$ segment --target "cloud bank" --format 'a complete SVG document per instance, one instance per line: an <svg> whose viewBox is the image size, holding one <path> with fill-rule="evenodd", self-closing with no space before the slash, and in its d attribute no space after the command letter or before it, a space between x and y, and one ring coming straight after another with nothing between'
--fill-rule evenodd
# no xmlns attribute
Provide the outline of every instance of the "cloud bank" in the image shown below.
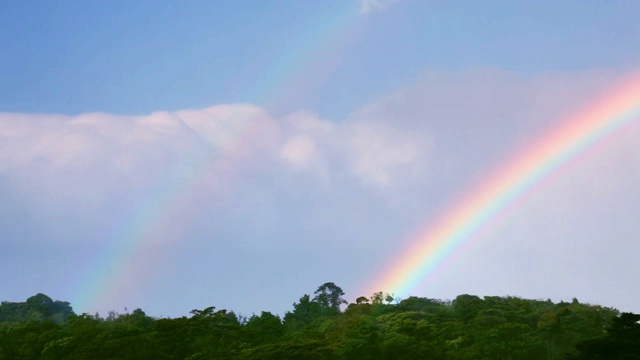
<svg viewBox="0 0 640 360"><path fill-rule="evenodd" d="M102 311L137 304L145 309L146 297L162 298L149 310L158 316L174 306L227 306L245 312L265 310L285 311L277 307L294 301L311 287L331 280L354 292L382 270L390 259L466 188L476 183L491 169L563 117L584 105L625 74L579 73L529 78L487 68L448 73L426 72L412 84L355 111L341 122L330 122L311 112L301 112L278 118L251 104L218 105L209 108L133 116L93 113L72 116L0 113L0 195L4 246L9 250L0 258L4 274L19 273L37 289L72 301L91 278L91 264L136 238L117 235L136 225L155 235L141 245L141 256L120 265L134 269L127 276L140 288L114 291L97 305ZM640 270L630 255L640 250L633 240L640 231L632 215L639 210L640 150L636 144L640 131L636 126L581 163L577 163L512 216L488 238L448 266L438 278L416 291L419 296L444 297L465 293L560 297L568 294L613 305L632 307L627 289ZM29 268L20 261L26 256L42 266ZM250 299L257 290L269 295L257 302ZM575 272L583 274L583 283L573 281ZM627 265L622 273L616 272L621 263ZM618 273L618 281L605 280Z"/></svg>
<svg viewBox="0 0 640 360"><path fill-rule="evenodd" d="M5 190L22 195L37 203L33 211L62 211L82 213L108 205L113 196L136 193L169 181L184 181L199 186L198 192L206 193L233 188L247 176L263 178L303 177L312 182L305 185L330 191L345 184L375 189L391 187L400 182L417 180L416 169L423 168L428 151L428 138L405 130L395 129L392 124L369 124L365 121L354 121L343 124L333 124L312 114L298 113L279 120L272 119L264 110L252 105L237 104L215 106L207 109L155 113L145 116L121 116L97 113L74 116L0 114L0 173L8 184Z"/></svg>

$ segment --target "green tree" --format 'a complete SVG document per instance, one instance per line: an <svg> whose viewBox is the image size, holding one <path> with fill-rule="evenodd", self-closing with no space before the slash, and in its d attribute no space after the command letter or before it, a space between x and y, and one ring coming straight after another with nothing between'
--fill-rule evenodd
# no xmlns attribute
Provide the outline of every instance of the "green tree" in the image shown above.
<svg viewBox="0 0 640 360"><path fill-rule="evenodd" d="M452 301L452 306L455 316L461 320L467 322L469 322L475 318L482 308L483 300L477 296L473 295L464 294L456 297L456 299Z"/></svg>
<svg viewBox="0 0 640 360"><path fill-rule="evenodd" d="M247 339L253 344L261 344L277 342L284 334L285 329L280 317L269 312L265 312L263 311L260 316L252 315L244 326L244 332Z"/></svg>
<svg viewBox="0 0 640 360"><path fill-rule="evenodd" d="M319 303L312 301L309 295L305 294L300 298L299 302L293 304L294 310L285 314L284 321L287 328L292 329L301 329L310 326L314 321L320 317L321 313L321 309Z"/></svg>
<svg viewBox="0 0 640 360"><path fill-rule="evenodd" d="M314 302L318 303L323 314L328 315L334 315L340 312L340 306L347 303L342 297L344 294L343 290L332 282L328 282L318 287L318 288L314 293L315 296L313 300Z"/></svg>
<svg viewBox="0 0 640 360"><path fill-rule="evenodd" d="M606 335L602 337L582 342L577 344L578 354L568 356L567 359L580 360L625 360L640 359L640 314L627 313L623 313L618 317L614 318L606 331Z"/></svg>

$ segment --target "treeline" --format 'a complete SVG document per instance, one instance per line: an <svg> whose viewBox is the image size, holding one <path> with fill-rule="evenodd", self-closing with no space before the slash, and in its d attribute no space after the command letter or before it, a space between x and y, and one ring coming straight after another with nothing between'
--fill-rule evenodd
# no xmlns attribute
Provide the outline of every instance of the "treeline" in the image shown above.
<svg viewBox="0 0 640 360"><path fill-rule="evenodd" d="M75 314L68 302L55 301L43 294L34 295L22 303L2 302L0 306L0 359L121 359L152 360L241 359L472 359L640 359L640 315L628 313L619 314L616 310L598 305L582 304L576 299L569 303L506 297L460 295L451 301L414 297L398 300L387 294L377 293L369 298L361 297L351 304L345 303L342 289L331 282L320 286L313 295L303 295L283 317L267 312L247 317L213 307L191 311L190 317L168 318L152 318L139 309L121 315L111 311L105 319L97 315Z"/></svg>

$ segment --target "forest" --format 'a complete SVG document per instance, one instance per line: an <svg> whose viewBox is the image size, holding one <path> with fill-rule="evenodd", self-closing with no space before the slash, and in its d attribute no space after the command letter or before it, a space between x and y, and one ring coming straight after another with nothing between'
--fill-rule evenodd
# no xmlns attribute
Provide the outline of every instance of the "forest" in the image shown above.
<svg viewBox="0 0 640 360"><path fill-rule="evenodd" d="M622 313L612 308L581 303L575 298L570 302L555 303L550 300L534 300L512 297L461 295L452 300L444 300L416 297L401 299L379 292L367 298L363 296L349 304L343 299L344 291L331 281L318 287L312 295L304 294L283 317L266 311L246 317L228 310L211 307L192 310L189 316L174 318L155 318L138 309L120 314L112 311L105 317L85 313L75 314L70 303L53 299L43 294L37 294L21 302L3 301L0 306L0 359L124 359L184 360L209 359L463 359L640 359L640 314Z"/></svg>

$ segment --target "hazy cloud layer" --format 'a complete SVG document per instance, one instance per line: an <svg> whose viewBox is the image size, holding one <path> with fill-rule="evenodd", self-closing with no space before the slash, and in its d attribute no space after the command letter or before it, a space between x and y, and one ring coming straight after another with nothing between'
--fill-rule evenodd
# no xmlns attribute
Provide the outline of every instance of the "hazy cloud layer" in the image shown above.
<svg viewBox="0 0 640 360"><path fill-rule="evenodd" d="M405 244L463 191L545 129L599 95L623 75L603 73L579 73L530 78L488 69L476 69L448 74L427 72L415 83L359 109L338 124L304 111L275 119L261 108L247 104L220 105L202 109L155 113L143 116L122 116L100 113L63 116L40 114L0 114L0 192L4 247L12 249L0 257L3 272L19 271L57 298L74 300L87 281L83 272L102 250L133 240L104 234L107 229L124 229L148 212L160 212L143 224L158 236L142 245L149 255L131 260L157 274L152 281L135 272L128 277L141 288L113 295L105 288L104 300L96 304L101 310L145 305L145 296L166 297L152 315L203 293L202 304L188 304L191 308L212 304L245 312L260 311L256 303L278 313L317 283L333 281L344 287L351 299L363 294L354 293L379 272ZM637 236L640 230L633 216L640 210L640 151L637 145L640 131L637 125L581 162L576 162L511 215L491 236L472 247L435 279L415 291L418 296L443 297L466 293L557 297L576 296L637 311L628 300L640 268L630 254L638 253ZM14 259L36 243L44 249L39 255L48 274L37 275L42 269L24 268ZM264 287L265 299L248 299L246 295ZM567 274L583 273L584 283L571 283ZM60 260L46 260L48 254L59 256ZM168 288L175 292L170 296L161 292Z"/></svg>
<svg viewBox="0 0 640 360"><path fill-rule="evenodd" d="M13 191L38 199L36 208L65 206L67 211L101 208L112 196L135 191L183 176L185 182L196 180L204 194L221 186L233 188L249 173L259 178L308 177L306 186L321 186L326 192L348 183L354 186L389 187L400 181L414 181L418 179L415 169L424 167L423 159L428 152L428 141L408 130L395 129L393 124L374 124L359 120L336 125L310 114L295 114L278 121L270 118L262 109L247 104L213 106L209 109L154 113L147 116L119 116L107 114L86 114L70 117L44 115L4 114L0 115L0 128L2 132L2 149L0 160L0 174L13 185Z"/></svg>

